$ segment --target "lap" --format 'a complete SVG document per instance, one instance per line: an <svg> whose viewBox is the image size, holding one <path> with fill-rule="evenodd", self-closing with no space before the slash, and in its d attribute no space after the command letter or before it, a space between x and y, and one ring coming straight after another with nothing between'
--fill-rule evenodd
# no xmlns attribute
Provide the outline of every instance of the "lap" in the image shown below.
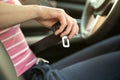
<svg viewBox="0 0 120 80"><path fill-rule="evenodd" d="M117 52L111 52L113 53L106 54L96 57L83 61L77 63L73 65L68 66L64 68L57 70L59 69L52 69L48 64L46 68L45 66L40 64L36 66L33 66L31 70L27 71L27 78L25 79L30 80L74 80L72 79L77 80L119 80L120 78L120 51L115 51ZM42 78L45 77L44 79Z"/></svg>
<svg viewBox="0 0 120 80"><path fill-rule="evenodd" d="M76 53L75 54L68 57L62 60L51 65L50 66L50 70L48 70L45 74L45 76L48 75L46 80L78 80L118 80L120 79L119 75L120 75L120 57L120 36L117 36L99 43L92 46ZM32 80L36 80L38 79L34 79ZM41 67L40 65L39 67ZM28 76L30 76L29 74Z"/></svg>
<svg viewBox="0 0 120 80"><path fill-rule="evenodd" d="M120 65L120 51L115 51L117 52L114 52L107 54L102 55L97 57L91 58L91 59L76 63L76 64L69 66L59 70L59 71L61 74L65 79L66 80L74 80L72 79L77 80L119 80L120 78L120 67L119 69Z"/></svg>

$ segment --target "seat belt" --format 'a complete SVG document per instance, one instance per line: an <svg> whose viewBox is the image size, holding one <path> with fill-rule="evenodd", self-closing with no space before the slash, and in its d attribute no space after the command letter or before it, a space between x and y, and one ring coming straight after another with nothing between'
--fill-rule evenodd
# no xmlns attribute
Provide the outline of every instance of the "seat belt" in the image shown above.
<svg viewBox="0 0 120 80"><path fill-rule="evenodd" d="M46 37L35 43L31 45L30 46L30 47L35 54L39 53L41 51L45 50L45 49L58 44L59 42L60 44L62 40L63 47L67 48L65 47L69 48L70 47L69 38L68 40L67 36L64 36L61 40L61 38L58 34L58 36L53 35L55 34L51 34ZM54 32L59 28L60 24L58 21L57 23L55 23L52 27L52 31ZM80 19L76 19L77 22L80 27L81 20Z"/></svg>

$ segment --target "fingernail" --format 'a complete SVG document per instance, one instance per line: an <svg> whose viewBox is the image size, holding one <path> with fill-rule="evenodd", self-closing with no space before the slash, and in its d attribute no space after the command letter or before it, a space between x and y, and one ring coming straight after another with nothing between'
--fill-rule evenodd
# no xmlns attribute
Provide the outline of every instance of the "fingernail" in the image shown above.
<svg viewBox="0 0 120 80"><path fill-rule="evenodd" d="M58 35L58 32L55 32L55 35Z"/></svg>
<svg viewBox="0 0 120 80"><path fill-rule="evenodd" d="M63 37L63 35L59 35L62 37Z"/></svg>
<svg viewBox="0 0 120 80"><path fill-rule="evenodd" d="M77 35L78 35L78 33L74 34Z"/></svg>
<svg viewBox="0 0 120 80"><path fill-rule="evenodd" d="M73 37L70 36L67 38L71 39Z"/></svg>

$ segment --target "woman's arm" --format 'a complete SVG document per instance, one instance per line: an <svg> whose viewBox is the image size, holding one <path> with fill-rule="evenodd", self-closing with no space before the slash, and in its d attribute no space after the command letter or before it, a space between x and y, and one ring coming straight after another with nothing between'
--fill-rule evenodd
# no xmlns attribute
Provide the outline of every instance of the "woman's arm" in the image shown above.
<svg viewBox="0 0 120 80"><path fill-rule="evenodd" d="M0 28L6 28L11 26L14 25L21 23L28 20L33 19L37 17L36 6L34 5L23 5L25 6L21 5L23 6L19 5L15 5L9 4L2 2L0 2Z"/></svg>
<svg viewBox="0 0 120 80"><path fill-rule="evenodd" d="M60 34L61 36L62 37L66 35L68 35L69 38L71 38L76 34L78 33L79 29L78 25L77 24L76 20L67 14L66 13L63 9L49 7L45 6L35 5L15 5L9 4L2 2L0 2L0 27L1 29L9 27L13 25L19 24L26 21L31 20L33 19L37 21L41 24L48 28L51 28L52 25L59 21L61 25L60 24L60 28L55 32L55 36L56 35Z"/></svg>

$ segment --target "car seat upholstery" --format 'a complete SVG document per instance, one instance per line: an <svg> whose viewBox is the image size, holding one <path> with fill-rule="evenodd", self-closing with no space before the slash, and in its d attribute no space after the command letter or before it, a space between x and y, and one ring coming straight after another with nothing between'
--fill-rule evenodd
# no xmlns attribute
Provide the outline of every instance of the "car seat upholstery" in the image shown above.
<svg viewBox="0 0 120 80"><path fill-rule="evenodd" d="M18 79L17 75L16 74L15 70L10 58L7 53L7 52L4 47L1 41L0 42L0 80L23 80L22 77Z"/></svg>

